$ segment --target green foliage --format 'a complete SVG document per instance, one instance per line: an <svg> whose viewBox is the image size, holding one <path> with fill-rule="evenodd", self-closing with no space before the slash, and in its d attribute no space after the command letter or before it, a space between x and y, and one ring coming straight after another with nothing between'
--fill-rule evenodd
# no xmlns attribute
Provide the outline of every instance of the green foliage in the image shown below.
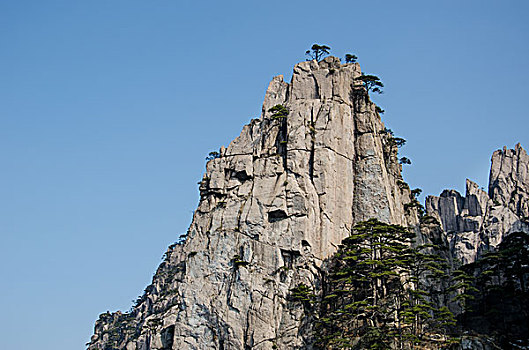
<svg viewBox="0 0 529 350"><path fill-rule="evenodd" d="M410 202L409 203L405 203L404 206L405 211L409 212L411 209L416 208L419 215L421 218L425 213L425 209L423 205L414 197L412 197Z"/></svg>
<svg viewBox="0 0 529 350"><path fill-rule="evenodd" d="M411 194L413 198L418 198L422 192L422 189L418 188L414 188L416 189L411 190Z"/></svg>
<svg viewBox="0 0 529 350"><path fill-rule="evenodd" d="M345 57L345 62L348 63L356 63L358 58L356 55L352 54L346 54Z"/></svg>
<svg viewBox="0 0 529 350"><path fill-rule="evenodd" d="M305 311L309 311L311 308L315 300L315 296L311 288L304 284L300 283L294 288L290 289L289 299L294 302L301 302L304 307Z"/></svg>
<svg viewBox="0 0 529 350"><path fill-rule="evenodd" d="M524 346L529 346L529 293L528 289L529 277L529 234L522 232L515 232L505 237L497 249L484 253L482 257L474 263L461 266L454 274L452 290L457 291L454 301L458 302L463 311L460 321L463 327L477 333L492 335L500 342L503 348L511 348L512 342L520 340Z"/></svg>
<svg viewBox="0 0 529 350"><path fill-rule="evenodd" d="M398 179L396 182L400 189L409 189L409 186L405 181Z"/></svg>
<svg viewBox="0 0 529 350"><path fill-rule="evenodd" d="M399 148L405 145L406 144L406 140L402 138L398 137L394 137L393 133L392 131L390 135L389 133L387 134L391 137L388 138L388 143L390 147L395 147ZM390 128L389 130L391 131Z"/></svg>
<svg viewBox="0 0 529 350"><path fill-rule="evenodd" d="M401 147L405 145L407 141L405 139L398 137L394 137L396 138L393 138L394 143L397 147Z"/></svg>
<svg viewBox="0 0 529 350"><path fill-rule="evenodd" d="M141 305L147 298L146 294L143 294L139 296L134 300L132 300L133 305L132 309L137 307Z"/></svg>
<svg viewBox="0 0 529 350"><path fill-rule="evenodd" d="M110 325L110 327L101 333L107 337L107 347L114 349L122 348L125 343L129 340L138 338L139 333L135 325L135 318L134 314L130 312L124 313L119 312L112 314L108 313L100 315L100 320L104 320L105 323Z"/></svg>
<svg viewBox="0 0 529 350"><path fill-rule="evenodd" d="M216 151L211 151L213 152L210 152L206 158L207 161L209 161L220 157L220 153Z"/></svg>
<svg viewBox="0 0 529 350"><path fill-rule="evenodd" d="M448 264L446 260L436 253L441 248L432 244L423 244L410 249L406 259L407 271L408 277L405 283L405 289L406 295L402 303L402 308L401 315L408 330L410 338L415 342L421 341L421 339L426 332L444 333L449 327L454 326L455 319L452 313L445 307L437 308L436 304L430 297L434 292L432 286L444 280L448 280Z"/></svg>
<svg viewBox="0 0 529 350"><path fill-rule="evenodd" d="M384 330L379 327L367 327L365 334L361 337L359 341L354 348L359 349L370 349L374 350L376 349L385 350L390 349L394 339L393 339L396 334L392 332L388 332Z"/></svg>
<svg viewBox="0 0 529 350"><path fill-rule="evenodd" d="M273 119L278 119L287 118L289 111L287 108L280 104L277 104L267 111L273 113L271 117Z"/></svg>
<svg viewBox="0 0 529 350"><path fill-rule="evenodd" d="M380 80L380 78L374 75L366 74L362 73L362 75L356 79L362 84L360 86L366 88L364 89L368 92L370 91L375 93L382 94L383 93L382 89L384 85Z"/></svg>
<svg viewBox="0 0 529 350"><path fill-rule="evenodd" d="M316 60L317 61L321 60L324 56L329 54L330 52L330 47L329 47L325 45L313 44L310 50L308 50L304 53L312 60Z"/></svg>
<svg viewBox="0 0 529 350"><path fill-rule="evenodd" d="M411 165L411 160L409 158L405 157L401 157L399 160L399 163L402 164Z"/></svg>
<svg viewBox="0 0 529 350"><path fill-rule="evenodd" d="M431 245L412 247L414 234L402 226L385 224L374 219L356 224L350 236L344 239L338 251L332 259L320 307L321 311L318 326L318 343L322 348L331 349L353 348L358 349L386 349L396 345L402 347L423 342L423 336L428 332L440 332L453 325L454 320L448 309L437 309L430 297L431 291L426 282L436 282L446 277L447 264L435 251L436 247Z"/></svg>
<svg viewBox="0 0 529 350"><path fill-rule="evenodd" d="M301 283L296 286L296 287L291 289L290 292L290 299L293 301L301 301L299 302L311 301L311 300L314 296L311 289L306 285L302 283Z"/></svg>
<svg viewBox="0 0 529 350"><path fill-rule="evenodd" d="M244 267L250 264L250 263L244 260L239 256L241 255L235 255L232 259L233 266L236 268L243 267Z"/></svg>

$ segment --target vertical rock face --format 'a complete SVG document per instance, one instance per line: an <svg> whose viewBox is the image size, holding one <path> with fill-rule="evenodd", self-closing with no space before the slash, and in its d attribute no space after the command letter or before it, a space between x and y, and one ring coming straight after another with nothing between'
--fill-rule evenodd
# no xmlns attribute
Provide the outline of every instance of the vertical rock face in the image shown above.
<svg viewBox="0 0 529 350"><path fill-rule="evenodd" d="M518 143L513 151L505 149L493 152L488 193L483 190L476 184L468 179L466 185L466 194L463 198L456 190L446 190L438 197L432 196L426 197L426 209L428 213L438 219L447 236L453 256L459 259L463 263L469 263L475 261L482 252L490 250L498 246L506 235L515 232L529 232L529 157L523 148Z"/></svg>
<svg viewBox="0 0 529 350"><path fill-rule="evenodd" d="M520 218L529 218L529 157L520 144L517 144L514 150L505 149L494 152L492 159L492 163L489 182L489 193L492 200L507 207Z"/></svg>
<svg viewBox="0 0 529 350"><path fill-rule="evenodd" d="M284 82L282 76L274 77L267 90L260 119L252 120L229 146L221 149L219 157L208 162L207 171L200 184L201 199L184 242L171 246L150 285L131 313L102 314L98 322L88 349L264 349L311 348L303 309L288 300L289 290L300 283L318 288L321 263L331 255L356 222L370 218L411 227L419 222L414 208L403 209L411 197L409 189L402 180L396 147L363 87L357 86L356 78L361 75L359 64L342 64L333 56L320 61L301 62L295 66L291 83ZM462 210L464 199L447 195L446 200L453 204L446 205L431 201L440 210ZM287 118L274 117L268 109L279 104L290 110ZM474 214L487 209L476 199L471 206ZM527 211L527 202L512 204ZM445 218L444 225L460 225ZM498 175L498 184L509 181Z"/></svg>

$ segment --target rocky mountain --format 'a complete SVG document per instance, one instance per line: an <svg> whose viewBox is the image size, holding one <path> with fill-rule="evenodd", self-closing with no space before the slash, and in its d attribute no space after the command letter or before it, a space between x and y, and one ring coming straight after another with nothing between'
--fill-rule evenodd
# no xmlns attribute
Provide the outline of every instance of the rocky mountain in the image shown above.
<svg viewBox="0 0 529 350"><path fill-rule="evenodd" d="M286 83L281 75L272 80L265 95L261 117L246 125L239 136L207 163L207 170L200 184L200 201L186 236L169 248L152 281L131 311L102 314L96 323L94 335L88 345L89 350L127 349L156 350L183 349L313 349L312 324L299 305L289 300L289 290L302 283L316 291L321 290L323 262L335 253L342 240L349 235L354 224L371 218L412 228L420 234L421 206L401 176L397 142L381 120L378 107L371 101L367 89L358 81L362 73L357 63L342 64L337 57L328 57L320 61L306 61L295 65L291 83ZM472 262L484 251L497 246L507 234L516 231L529 232L527 221L529 214L529 157L518 144L515 150L496 151L493 156L489 194L468 180L465 198L454 191L445 191L438 197L428 197L426 204L428 215L439 220L441 227L423 230L422 236L425 241L434 233L449 245L453 256L464 262Z"/></svg>
<svg viewBox="0 0 529 350"><path fill-rule="evenodd" d="M505 236L515 232L522 232L529 233L529 157L521 145L517 144L514 150L504 148L495 152L492 156L488 190L480 189L478 185L467 179L466 184L466 193L464 197L455 190L446 190L438 197L429 195L426 199L426 208L428 213L439 220L448 240L452 255L463 263L471 263L480 257L482 253L496 248L503 240Z"/></svg>

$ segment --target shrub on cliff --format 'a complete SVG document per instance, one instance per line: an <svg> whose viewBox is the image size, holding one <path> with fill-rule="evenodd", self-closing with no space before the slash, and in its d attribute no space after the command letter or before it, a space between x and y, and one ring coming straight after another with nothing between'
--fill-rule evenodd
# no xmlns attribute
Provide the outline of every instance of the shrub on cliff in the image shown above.
<svg viewBox="0 0 529 350"><path fill-rule="evenodd" d="M268 110L268 112L274 113L271 116L272 119L278 119L287 118L289 111L287 108L280 104L277 104Z"/></svg>

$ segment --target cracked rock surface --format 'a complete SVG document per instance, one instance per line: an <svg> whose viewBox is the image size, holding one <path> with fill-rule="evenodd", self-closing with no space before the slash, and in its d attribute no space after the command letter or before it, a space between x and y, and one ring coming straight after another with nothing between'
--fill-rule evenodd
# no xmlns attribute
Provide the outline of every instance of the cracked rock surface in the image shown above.
<svg viewBox="0 0 529 350"><path fill-rule="evenodd" d="M505 148L495 151L492 156L488 193L469 179L466 183L466 193L464 197L455 190L446 190L439 196L427 196L426 201L426 209L429 215L433 216L439 220L447 238L452 256L464 263L474 262L484 252L496 248L506 235L516 232L524 232L529 233L529 157L521 145L517 144L514 150Z"/></svg>
<svg viewBox="0 0 529 350"><path fill-rule="evenodd" d="M265 95L261 117L250 122L227 148L221 148L219 157L208 162L206 173L200 183L201 198L185 240L170 247L151 284L130 313L107 313L100 316L88 349L166 350L173 349L311 349L310 323L301 306L288 300L289 290L302 283L319 290L321 263L337 250L338 245L356 222L373 218L390 223L412 226L419 224L416 208L405 208L412 197L401 176L401 167L397 158L397 149L364 88L354 80L362 74L357 63L341 64L338 58L328 57L321 62L309 61L296 64L290 84L285 82L282 76L274 77ZM286 118L274 118L268 109L280 103L290 111ZM503 167L499 165L497 180L503 190L505 182L522 190L518 184L503 176ZM512 200L512 207L527 213L527 203L517 198ZM494 198L510 204L512 195L497 190ZM487 210L477 196L471 210ZM499 156L506 168L514 160L514 156ZM456 225L444 218L443 225ZM453 197L454 207L460 198Z"/></svg>

